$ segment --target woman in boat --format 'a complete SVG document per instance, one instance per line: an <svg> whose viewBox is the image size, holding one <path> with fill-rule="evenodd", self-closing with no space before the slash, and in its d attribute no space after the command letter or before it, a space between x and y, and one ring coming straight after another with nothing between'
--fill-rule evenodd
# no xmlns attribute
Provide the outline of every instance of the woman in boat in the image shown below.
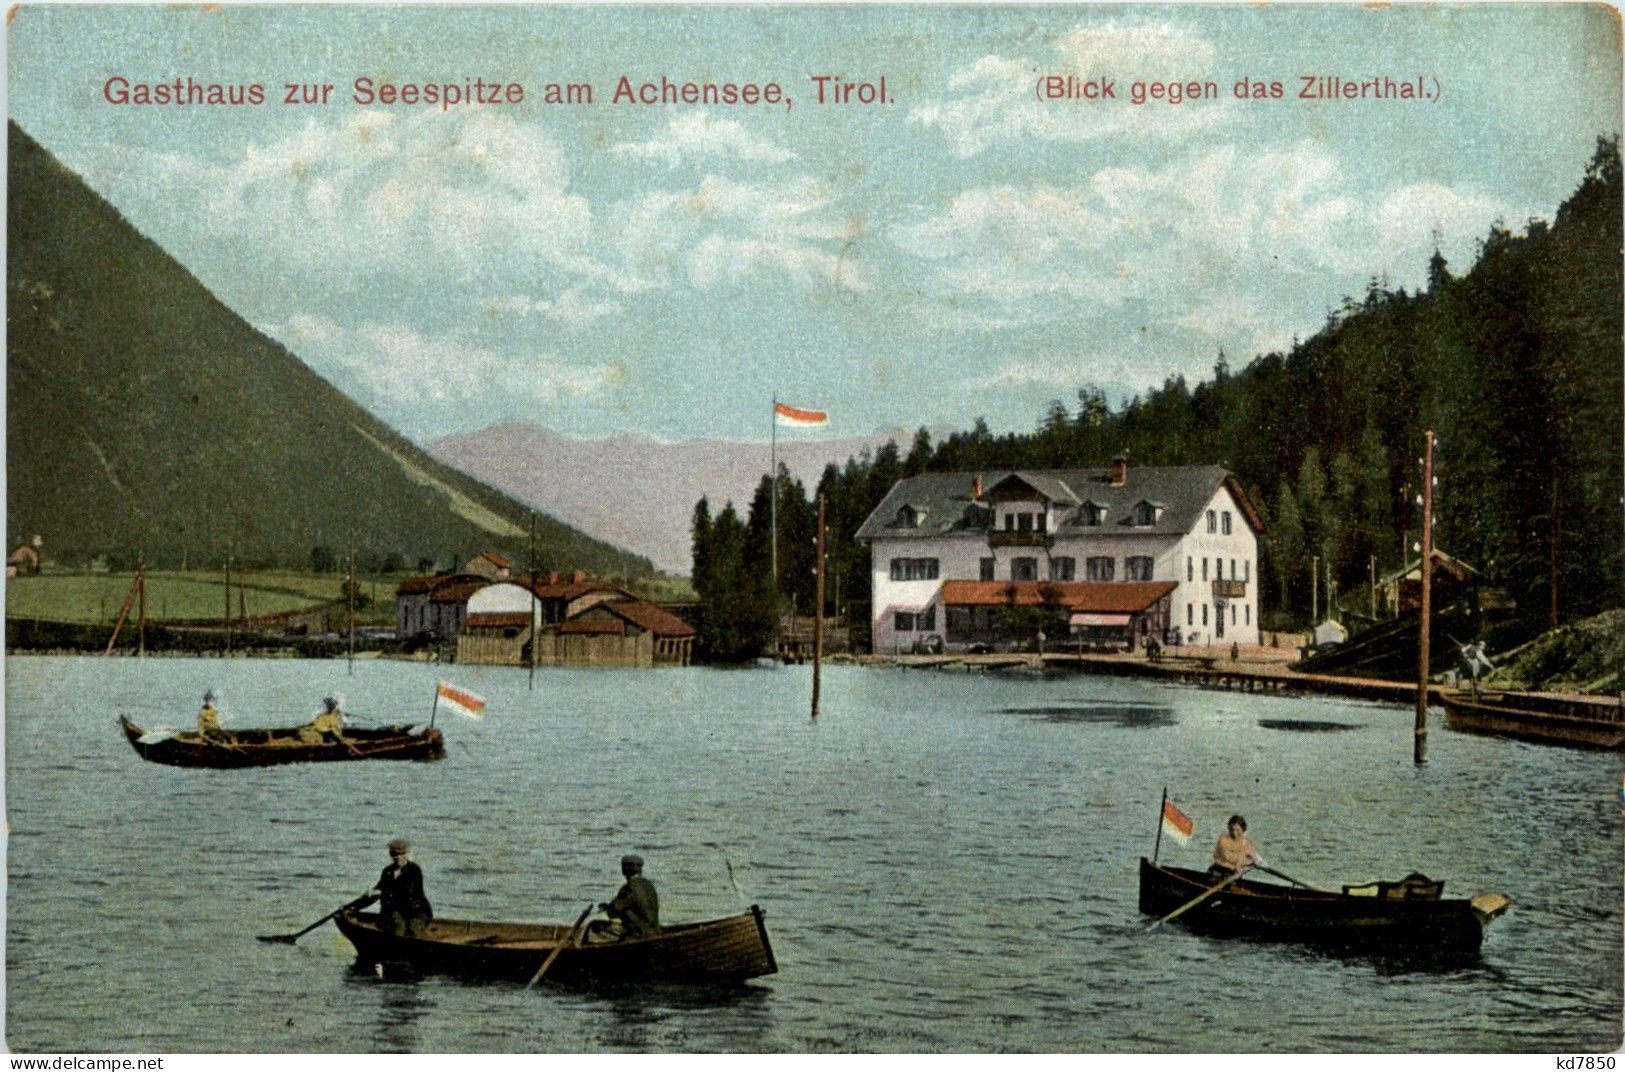
<svg viewBox="0 0 1625 1072"><path fill-rule="evenodd" d="M404 839L396 839L389 842L388 849L392 863L384 868L376 886L368 895L381 900L380 910L383 925L394 935L421 937L432 917L432 909L425 896L422 871L416 863L409 860L410 843Z"/></svg>
<svg viewBox="0 0 1625 1072"><path fill-rule="evenodd" d="M1214 849L1209 875L1216 878L1227 878L1262 862L1253 844L1246 835L1247 823L1240 814L1230 816L1227 825L1227 833L1220 836Z"/></svg>

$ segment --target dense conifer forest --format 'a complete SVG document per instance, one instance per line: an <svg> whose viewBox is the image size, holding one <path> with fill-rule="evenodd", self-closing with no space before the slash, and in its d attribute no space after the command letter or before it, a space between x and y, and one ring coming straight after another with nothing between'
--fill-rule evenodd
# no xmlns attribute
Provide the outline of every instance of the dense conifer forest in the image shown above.
<svg viewBox="0 0 1625 1072"><path fill-rule="evenodd" d="M693 519L694 582L704 604L702 647L716 658L744 657L762 650L772 635L775 608L811 612L816 496L826 499L829 531L827 609L867 615L869 552L851 537L897 479L923 471L1104 466L1117 453L1140 465L1223 464L1238 476L1265 520L1261 597L1267 623L1284 626L1308 621L1312 562L1339 592L1364 591L1373 570L1380 577L1416 559L1423 442L1428 428L1437 432L1436 545L1481 572L1482 583L1506 594L1505 643L1622 604L1622 383L1621 160L1617 138L1602 138L1579 186L1550 221L1529 220L1520 234L1498 221L1480 242L1476 263L1458 272L1435 252L1424 289L1411 294L1373 279L1363 295L1344 297L1317 333L1283 353L1259 354L1238 368L1221 351L1209 378L1193 386L1181 376L1116 405L1086 379L1088 360L1080 356L1076 399L1054 399L1030 433L993 435L983 420L936 443L923 427L905 449L894 443L826 470L815 489L783 476L779 482L778 592L770 583L772 481L765 474L749 505L697 503Z"/></svg>

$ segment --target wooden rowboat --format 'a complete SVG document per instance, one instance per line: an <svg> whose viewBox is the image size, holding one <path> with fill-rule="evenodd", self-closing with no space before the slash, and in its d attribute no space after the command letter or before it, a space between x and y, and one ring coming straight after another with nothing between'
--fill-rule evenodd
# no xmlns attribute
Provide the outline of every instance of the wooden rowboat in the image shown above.
<svg viewBox="0 0 1625 1072"><path fill-rule="evenodd" d="M598 943L572 944L573 926L567 923L523 923L433 919L420 937L396 936L383 928L378 914L344 910L333 917L340 931L356 948L358 961L368 964L404 963L419 971L527 982L557 948L558 954L547 970L547 979L565 982L731 982L774 973L777 969L760 907L753 905L747 912L724 918L667 927L650 936Z"/></svg>
<svg viewBox="0 0 1625 1072"><path fill-rule="evenodd" d="M1461 732L1501 735L1545 743L1618 750L1625 747L1625 710L1619 697L1525 692L1494 692L1481 689L1476 696L1467 691L1441 694L1440 701L1444 705L1446 726Z"/></svg>
<svg viewBox="0 0 1625 1072"><path fill-rule="evenodd" d="M415 733L411 727L345 728L342 740L311 743L302 740L297 728L224 730L220 739L204 739L198 732L149 733L121 715L118 722L133 748L146 761L176 766L214 768L241 768L305 762L345 761L369 759L434 760L444 756L444 741L439 729L429 728Z"/></svg>
<svg viewBox="0 0 1625 1072"><path fill-rule="evenodd" d="M1240 879L1178 917L1179 922L1196 931L1216 936L1298 942L1329 949L1375 952L1390 956L1449 961L1470 960L1478 956L1486 924L1510 906L1510 899L1500 893L1481 893L1469 899L1443 899L1443 883L1415 875L1398 882L1376 882L1332 892ZM1163 918L1216 885L1206 872L1157 865L1142 857L1140 863L1139 909L1143 913Z"/></svg>

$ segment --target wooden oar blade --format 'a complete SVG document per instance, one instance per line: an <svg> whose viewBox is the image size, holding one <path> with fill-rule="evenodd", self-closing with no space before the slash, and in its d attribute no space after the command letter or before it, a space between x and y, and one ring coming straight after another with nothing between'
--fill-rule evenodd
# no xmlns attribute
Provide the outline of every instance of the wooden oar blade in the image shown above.
<svg viewBox="0 0 1625 1072"><path fill-rule="evenodd" d="M295 944L298 935L287 934L289 935L266 935L256 936L257 940L266 943Z"/></svg>

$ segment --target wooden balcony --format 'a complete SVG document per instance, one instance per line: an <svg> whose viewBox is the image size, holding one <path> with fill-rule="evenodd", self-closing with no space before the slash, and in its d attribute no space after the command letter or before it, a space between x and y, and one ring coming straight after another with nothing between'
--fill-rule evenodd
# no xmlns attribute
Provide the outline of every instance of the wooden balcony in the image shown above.
<svg viewBox="0 0 1625 1072"><path fill-rule="evenodd" d="M1212 580L1212 589L1214 597L1228 599L1244 599L1246 595L1247 582L1238 580L1216 580Z"/></svg>

